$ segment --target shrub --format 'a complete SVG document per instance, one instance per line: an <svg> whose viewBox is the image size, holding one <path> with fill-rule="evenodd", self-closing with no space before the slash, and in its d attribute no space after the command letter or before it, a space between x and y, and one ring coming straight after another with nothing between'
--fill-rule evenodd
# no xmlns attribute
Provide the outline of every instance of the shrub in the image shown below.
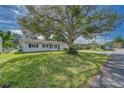
<svg viewBox="0 0 124 93"><path fill-rule="evenodd" d="M105 45L101 45L100 47L101 49L105 49Z"/></svg>
<svg viewBox="0 0 124 93"><path fill-rule="evenodd" d="M93 50L97 50L97 45L91 45L91 49Z"/></svg>
<svg viewBox="0 0 124 93"><path fill-rule="evenodd" d="M20 49L19 48L19 52L22 52L24 50Z"/></svg>
<svg viewBox="0 0 124 93"><path fill-rule="evenodd" d="M77 50L87 49L87 46L82 44L75 44L74 43L73 48Z"/></svg>
<svg viewBox="0 0 124 93"><path fill-rule="evenodd" d="M86 50L84 49L90 49L90 46L88 45L84 45L82 49Z"/></svg>
<svg viewBox="0 0 124 93"><path fill-rule="evenodd" d="M66 51L69 49L67 48L62 49L65 51Z"/></svg>
<svg viewBox="0 0 124 93"><path fill-rule="evenodd" d="M76 49L71 47L71 49L70 47L67 51L67 53L72 54L77 54L78 53Z"/></svg>

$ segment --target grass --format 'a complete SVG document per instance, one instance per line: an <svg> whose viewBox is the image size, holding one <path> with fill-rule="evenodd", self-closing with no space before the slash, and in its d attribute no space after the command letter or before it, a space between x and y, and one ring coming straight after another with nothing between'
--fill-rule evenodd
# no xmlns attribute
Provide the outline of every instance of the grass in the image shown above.
<svg viewBox="0 0 124 93"><path fill-rule="evenodd" d="M63 52L45 52L43 53L36 53L16 54L0 54L0 87L21 87L25 88L30 87L30 88L41 87L85 87L87 86L90 79L99 71L101 66L106 62L109 57L100 54L86 53L80 53L77 55L70 55Z"/></svg>

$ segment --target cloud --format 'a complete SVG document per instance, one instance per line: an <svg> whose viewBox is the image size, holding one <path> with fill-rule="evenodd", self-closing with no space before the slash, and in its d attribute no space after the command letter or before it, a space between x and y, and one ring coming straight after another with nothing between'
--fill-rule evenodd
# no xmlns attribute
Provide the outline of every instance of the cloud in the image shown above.
<svg viewBox="0 0 124 93"><path fill-rule="evenodd" d="M17 22L14 20L7 20L1 19L0 22L0 24L15 24Z"/></svg>
<svg viewBox="0 0 124 93"><path fill-rule="evenodd" d="M6 30L4 31L14 29L18 27L15 26L3 24L0 24L0 30L4 30L2 31Z"/></svg>
<svg viewBox="0 0 124 93"><path fill-rule="evenodd" d="M90 41L85 39L81 37L80 37L76 39L75 42L76 43L84 44L88 44Z"/></svg>
<svg viewBox="0 0 124 93"><path fill-rule="evenodd" d="M89 39L90 40L80 37L76 39L75 43L83 44L87 44L92 42L91 41L93 40ZM95 41L98 42L96 43L101 45L105 44L105 43L105 39L102 37L100 38L95 39ZM107 40L106 42L108 42L112 40Z"/></svg>
<svg viewBox="0 0 124 93"><path fill-rule="evenodd" d="M16 10L13 10L13 11L16 15L20 15L20 12Z"/></svg>
<svg viewBox="0 0 124 93"><path fill-rule="evenodd" d="M15 29L19 29L19 26L17 22L17 17L25 15L25 10L24 6L20 6L10 5L4 5L0 6L0 30L8 30Z"/></svg>

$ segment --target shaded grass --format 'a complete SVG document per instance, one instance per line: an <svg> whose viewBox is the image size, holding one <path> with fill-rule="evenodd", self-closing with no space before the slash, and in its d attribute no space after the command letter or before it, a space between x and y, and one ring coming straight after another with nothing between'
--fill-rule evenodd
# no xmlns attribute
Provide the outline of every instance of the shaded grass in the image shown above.
<svg viewBox="0 0 124 93"><path fill-rule="evenodd" d="M107 61L108 57L103 55L90 53L78 53L78 55L70 55L63 52L47 52L43 53L38 53L18 54L4 54L0 55L0 87L28 87L32 88L37 87L85 87L88 85L88 81L99 71L101 66ZM4 59L7 58L7 60L3 62L2 61L1 59Z"/></svg>

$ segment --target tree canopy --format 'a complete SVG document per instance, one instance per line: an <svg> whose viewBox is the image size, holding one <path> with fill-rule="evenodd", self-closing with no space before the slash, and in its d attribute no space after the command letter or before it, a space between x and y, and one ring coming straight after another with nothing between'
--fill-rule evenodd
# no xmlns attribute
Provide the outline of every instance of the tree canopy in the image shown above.
<svg viewBox="0 0 124 93"><path fill-rule="evenodd" d="M118 43L119 42L123 42L124 41L122 37L121 36L117 36L114 40L113 42Z"/></svg>
<svg viewBox="0 0 124 93"><path fill-rule="evenodd" d="M79 37L81 36L88 39L95 37L102 34L106 31L107 32L115 30L119 25L122 21L123 16L116 11L112 10L112 8L108 6L88 6L84 5L86 6L26 6L28 12L27 16L22 17L18 19L18 21L23 31L25 29L29 31L33 34L40 34L44 36L46 40L47 38L48 40L51 35L55 36L54 37L54 39L66 42L70 48L71 47L72 47L73 42ZM61 39L57 39L59 38L60 35Z"/></svg>

